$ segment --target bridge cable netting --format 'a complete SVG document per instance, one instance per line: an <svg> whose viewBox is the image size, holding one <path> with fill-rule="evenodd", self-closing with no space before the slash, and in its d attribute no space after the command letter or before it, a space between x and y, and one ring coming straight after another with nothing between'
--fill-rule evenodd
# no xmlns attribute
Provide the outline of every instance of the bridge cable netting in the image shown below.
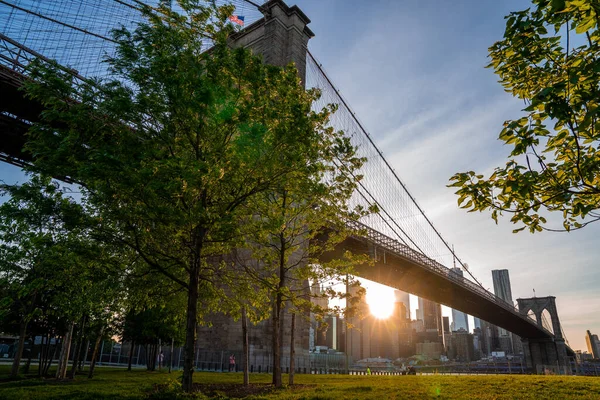
<svg viewBox="0 0 600 400"><path fill-rule="evenodd" d="M106 56L113 56L116 46L112 39L112 29L123 27L133 30L143 20L142 9L144 5L156 8L162 0L147 0L143 2L136 0L54 0L50 1L30 0L0 0L0 35L9 38L23 46L56 61L63 66L71 69L85 77L110 78L108 67L104 60ZM263 17L255 3L244 0L235 0L231 1L215 0L216 5L233 4L236 8L236 14L244 15L246 26ZM9 62L11 57L6 53L11 51L11 45L0 39L0 63ZM210 47L210 41L206 39L206 47Z"/></svg>
<svg viewBox="0 0 600 400"><path fill-rule="evenodd" d="M358 149L359 155L367 158L368 162L363 167L360 174L365 178L359 182L359 187L352 201L354 205L361 205L365 207L376 204L380 212L365 217L362 223L416 250L443 265L451 266L456 260L482 288L479 282L464 265L428 218L379 149L356 115L350 108L314 56L309 50L307 58L307 74L306 81L307 87L319 88L322 94L321 99L314 105L317 109L331 103L340 105L338 111L332 116L331 125L335 128L343 131L351 138L352 142Z"/></svg>

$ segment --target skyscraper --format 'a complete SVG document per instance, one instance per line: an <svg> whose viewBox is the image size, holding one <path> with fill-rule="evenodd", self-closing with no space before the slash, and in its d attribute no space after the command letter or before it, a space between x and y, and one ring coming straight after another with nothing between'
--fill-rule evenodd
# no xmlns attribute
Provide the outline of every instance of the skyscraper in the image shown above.
<svg viewBox="0 0 600 400"><path fill-rule="evenodd" d="M598 336L599 335L593 334L588 330L587 331L586 338L586 342L588 350L589 353L592 354L594 359L600 359L600 339L599 341Z"/></svg>
<svg viewBox="0 0 600 400"><path fill-rule="evenodd" d="M450 334L450 328L449 317L444 316L442 317L443 323L443 328L444 334Z"/></svg>
<svg viewBox="0 0 600 400"><path fill-rule="evenodd" d="M462 329L467 332L469 332L468 320L468 316L463 312L458 310L452 309L452 331L458 331ZM462 269L455 267L450 270L450 274L459 279L463 280L463 273Z"/></svg>
<svg viewBox="0 0 600 400"><path fill-rule="evenodd" d="M510 304L513 304L512 294L509 275L509 271L505 269L501 270L492 270L492 274L494 290L495 295L499 297L506 302ZM508 336L508 333L505 329L499 328L499 332L500 336Z"/></svg>
<svg viewBox="0 0 600 400"><path fill-rule="evenodd" d="M513 304L513 300L509 275L509 271L506 269L501 270L492 270L492 274L494 290L495 295L499 297L510 304Z"/></svg>
<svg viewBox="0 0 600 400"><path fill-rule="evenodd" d="M404 305L406 314L404 318L410 319L410 297L409 293L398 290L394 290L395 300L396 304L400 302Z"/></svg>
<svg viewBox="0 0 600 400"><path fill-rule="evenodd" d="M419 298L419 312L422 316L423 321L425 330L437 330L440 336L442 335L441 305L432 301L423 298Z"/></svg>
<svg viewBox="0 0 600 400"><path fill-rule="evenodd" d="M495 295L513 306L513 301L509 273L509 272L506 268L501 270L492 270L492 274L494 290ZM498 327L498 340L500 349L509 354L513 354L513 335L505 329Z"/></svg>

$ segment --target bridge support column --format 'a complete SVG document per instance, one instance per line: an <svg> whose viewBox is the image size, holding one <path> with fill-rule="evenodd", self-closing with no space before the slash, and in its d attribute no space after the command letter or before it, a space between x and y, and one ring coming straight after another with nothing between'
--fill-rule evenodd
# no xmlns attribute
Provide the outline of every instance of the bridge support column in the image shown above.
<svg viewBox="0 0 600 400"><path fill-rule="evenodd" d="M538 326L544 329L542 315L543 311L547 310L551 319L551 327L553 335L547 338L522 338L523 348L526 363L533 373L542 374L551 371L552 373L569 375L572 373L569 359L567 355L567 348L562 332L555 302L555 297L549 296L547 297L537 297L525 299L518 299L518 304L519 312L526 316L530 310L535 314Z"/></svg>
<svg viewBox="0 0 600 400"><path fill-rule="evenodd" d="M261 20L257 21L238 33L231 36L233 46L241 46L249 48L256 54L261 54L266 65L285 66L291 62L295 63L301 80L305 83L306 71L307 43L315 34L307 27L311 20L296 6L287 6L283 0L270 0L259 8L265 17Z"/></svg>
<svg viewBox="0 0 600 400"><path fill-rule="evenodd" d="M545 339L522 339L524 357L527 367L531 369L533 374L543 374L548 372L559 374L571 375L571 370L569 360L567 356L566 346L564 340L547 338Z"/></svg>

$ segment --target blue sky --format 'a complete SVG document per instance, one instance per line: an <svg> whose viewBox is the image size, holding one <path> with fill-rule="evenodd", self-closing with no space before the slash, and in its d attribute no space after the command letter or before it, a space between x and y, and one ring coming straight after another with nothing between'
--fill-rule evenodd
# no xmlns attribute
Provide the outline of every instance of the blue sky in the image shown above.
<svg viewBox="0 0 600 400"><path fill-rule="evenodd" d="M532 296L534 287L538 296L556 295L561 321L572 348L586 350L584 336L586 328L600 334L600 270L597 266L600 250L595 245L600 232L600 225L591 226L582 231L570 233L512 234L513 226L505 220L496 226L487 214L469 214L457 208L456 197L446 185L452 173L468 170L487 172L497 165L504 163L508 150L496 139L504 120L519 117L522 104L503 91L492 71L483 67L487 64L487 48L503 36L504 17L509 11L528 8L528 1L465 0L461 1L419 0L372 1L334 0L297 0L296 4L313 20L310 26L316 35L311 41L309 47L360 118L388 159L433 222L486 287L492 288L491 269L509 269L514 298ZM0 178L6 182L23 181L23 176L17 168L0 163Z"/></svg>

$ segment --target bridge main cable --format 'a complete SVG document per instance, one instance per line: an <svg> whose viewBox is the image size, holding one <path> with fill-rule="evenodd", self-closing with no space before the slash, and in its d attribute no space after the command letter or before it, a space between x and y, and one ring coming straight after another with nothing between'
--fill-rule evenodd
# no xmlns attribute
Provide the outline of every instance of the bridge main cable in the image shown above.
<svg viewBox="0 0 600 400"><path fill-rule="evenodd" d="M335 92L337 96L349 112L354 121L368 140L386 166L392 174L394 178L401 186L404 191L435 233L445 246L456 259L462 267L474 280L478 285L485 289L484 287L469 270L455 253L437 229L418 204L404 183L400 179L395 171L391 166L381 151L376 145L368 132L352 110L344 98L323 69L321 65L316 59L311 52L307 48L307 53L314 63L323 77ZM390 215L386 211L386 215Z"/></svg>

